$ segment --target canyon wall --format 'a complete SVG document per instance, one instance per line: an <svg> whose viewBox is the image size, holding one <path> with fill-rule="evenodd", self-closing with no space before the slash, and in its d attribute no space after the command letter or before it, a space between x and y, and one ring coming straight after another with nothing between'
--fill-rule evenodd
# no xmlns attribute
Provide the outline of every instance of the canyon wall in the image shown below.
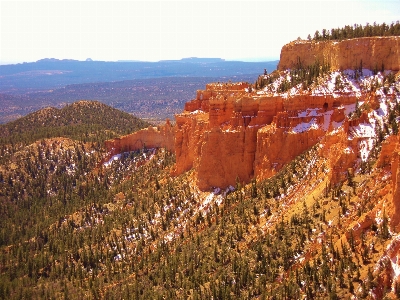
<svg viewBox="0 0 400 300"><path fill-rule="evenodd" d="M398 134L396 143L394 147L395 148L392 155L392 163L391 167L392 169L393 193L393 206L394 210L391 216L391 226L396 227L398 233L400 229L399 227L400 221L400 137Z"/></svg>
<svg viewBox="0 0 400 300"><path fill-rule="evenodd" d="M237 84L214 84L206 85L206 90L197 92L196 98L186 103L184 112L176 116L175 141L176 165L173 173L177 175L194 168L196 173L197 183L200 189L205 190L215 187L225 187L231 185L235 185L237 181L248 183L252 178L263 179L272 176L291 160L320 141L333 121L340 122L345 119L343 105L354 104L357 100L355 96L344 94L340 97L331 95L315 96L306 94L290 96L286 98L279 96L260 95L248 91L248 85L241 83Z"/></svg>
<svg viewBox="0 0 400 300"><path fill-rule="evenodd" d="M343 92L328 93L324 95L313 95L308 90L292 95L252 91L252 85L243 82L235 83L207 83L205 90L197 91L196 98L186 103L183 112L175 116L176 125L172 127L169 122L164 126L152 127L105 143L110 154L144 148L163 147L175 152L176 162L171 175L179 175L194 168L198 187L203 190L208 190L214 187L226 187L241 182L248 183L252 178L263 179L268 178L276 173L287 163L306 150L321 141L320 155L326 157L329 162L329 179L333 184L345 179L347 171L358 157L363 137L349 137L349 128L368 122L368 115L363 113L359 119L348 121L345 117L345 106L356 103L360 98L369 103L370 107L377 109L380 105L376 95L372 93L366 94ZM373 69L384 65L384 69L399 70L400 61L399 48L400 37L381 37L377 38L363 38L341 41L316 42L298 41L287 44L282 49L279 70L296 67L299 57L304 66L312 64L317 60L330 63L333 69L349 69L358 68L362 60L363 68ZM393 190L400 196L399 183ZM392 180L398 180L400 175Z"/></svg>
<svg viewBox="0 0 400 300"><path fill-rule="evenodd" d="M214 128L204 133L203 138L201 142L202 146L200 155L195 158L195 169L197 173L197 184L200 189L205 190L215 187L226 187L230 185L235 186L236 181L248 183L254 175L253 166L256 149L256 142L257 128L241 127L236 130L224 131L218 128Z"/></svg>
<svg viewBox="0 0 400 300"><path fill-rule="evenodd" d="M196 98L187 103L183 112L175 116L176 123L173 127L168 121L164 126L150 127L120 138L106 141L106 148L110 155L139 149L163 147L176 153L176 162L171 175L179 175L194 168L198 185L201 190L207 190L213 187L221 187L234 186L237 182L248 183L252 178L263 179L268 178L276 173L288 162L320 141L333 121L340 122L344 119L343 105L351 104L357 101L355 96L344 95L340 97L329 95L322 96L298 95L288 97L260 95L248 91L249 84L245 83L222 84L216 83L207 85L205 90L197 92Z"/></svg>
<svg viewBox="0 0 400 300"><path fill-rule="evenodd" d="M321 63L329 63L332 69L338 69L342 70L359 68L361 63L363 68L373 70L376 68L381 71L383 65L384 69L396 71L400 70L400 37L392 36L394 37L372 37L358 38L340 41L295 41L285 45L281 50L280 61L278 67L279 70L291 69L296 67L299 58L303 66L312 65L317 61Z"/></svg>
<svg viewBox="0 0 400 300"><path fill-rule="evenodd" d="M144 148L158 148L163 147L170 151L174 151L174 131L168 119L165 125L157 127L149 127L145 129L140 130L134 133L114 139L105 142L105 147L107 151L111 156L119 153L143 149Z"/></svg>
<svg viewBox="0 0 400 300"><path fill-rule="evenodd" d="M312 129L299 133L288 132L287 128L278 128L274 125L266 126L259 130L257 134L257 149L254 164L255 169L254 172L257 179L265 179L270 177L277 173L284 165L306 150L317 144L325 133L321 128Z"/></svg>

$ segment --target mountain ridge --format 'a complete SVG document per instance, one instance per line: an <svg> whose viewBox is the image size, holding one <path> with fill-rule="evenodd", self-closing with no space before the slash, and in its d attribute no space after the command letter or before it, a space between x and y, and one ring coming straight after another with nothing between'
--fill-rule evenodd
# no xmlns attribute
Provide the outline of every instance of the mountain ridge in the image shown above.
<svg viewBox="0 0 400 300"><path fill-rule="evenodd" d="M278 61L268 62L249 62L216 60L187 60L148 62L116 62L94 61L58 60L45 60L29 63L10 65L0 65L0 91L5 92L23 88L36 89L50 89L65 86L71 84L77 84L95 82L106 82L150 78L187 76L198 77L216 77L231 76L243 74L255 74L255 69L263 70L265 68L271 70L276 67Z"/></svg>

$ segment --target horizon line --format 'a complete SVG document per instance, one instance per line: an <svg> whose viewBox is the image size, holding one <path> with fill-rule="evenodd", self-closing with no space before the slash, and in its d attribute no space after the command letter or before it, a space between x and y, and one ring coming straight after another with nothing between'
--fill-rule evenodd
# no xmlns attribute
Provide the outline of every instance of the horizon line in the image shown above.
<svg viewBox="0 0 400 300"><path fill-rule="evenodd" d="M194 59L205 60L219 60L227 62L235 62L233 61L242 62L268 62L279 61L279 58L273 57L261 57L247 58L227 59L219 57L197 57L194 56L190 57L183 57L179 59L164 59L155 61L149 60L120 59L118 60L96 60L89 58L82 60L70 58L50 58L48 57L39 59L35 61L0 61L0 65L11 65L32 63L36 63L42 61L65 61L88 62L143 62L154 63L166 61L178 61Z"/></svg>

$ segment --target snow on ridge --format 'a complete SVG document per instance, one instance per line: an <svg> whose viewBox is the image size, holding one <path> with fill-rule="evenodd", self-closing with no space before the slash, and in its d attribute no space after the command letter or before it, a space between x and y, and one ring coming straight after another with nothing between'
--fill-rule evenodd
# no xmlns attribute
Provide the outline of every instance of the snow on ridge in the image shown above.
<svg viewBox="0 0 400 300"><path fill-rule="evenodd" d="M353 149L349 146L343 150L345 152L343 153L349 154L353 152Z"/></svg>
<svg viewBox="0 0 400 300"><path fill-rule="evenodd" d="M115 154L117 155L113 155L108 161L103 164L105 167L109 167L112 163L113 161L120 160L121 158L121 154Z"/></svg>
<svg viewBox="0 0 400 300"><path fill-rule="evenodd" d="M345 105L343 106L345 110L345 115L349 115L349 114L354 112L356 109L356 104L354 103L355 104L351 104ZM365 102L361 101L363 102L359 102L359 106L360 106Z"/></svg>
<svg viewBox="0 0 400 300"><path fill-rule="evenodd" d="M400 269L399 260L397 256L395 256L390 259L392 260L390 260L393 271L394 278L398 279L400 276ZM393 287L393 291L394 293L394 289Z"/></svg>
<svg viewBox="0 0 400 300"><path fill-rule="evenodd" d="M192 115L197 114L204 113L204 111L200 110L196 110L189 113Z"/></svg>
<svg viewBox="0 0 400 300"><path fill-rule="evenodd" d="M360 138L371 138L375 137L375 130L373 126L371 124L367 123L361 123L361 124L351 127L352 135Z"/></svg>
<svg viewBox="0 0 400 300"><path fill-rule="evenodd" d="M298 112L298 116L299 118L308 117L316 117L323 116L324 118L324 122L322 126L321 127L324 131L328 131L331 120L331 117L333 113L333 110L325 111L327 112L322 112L321 109L317 108L312 109L310 108L306 108L308 109ZM314 118L308 123L302 123L293 128L293 132L296 133L302 132L307 130L311 128L316 129L320 127L317 122L315 118ZM339 127L344 123L342 122L333 122L332 124L334 129L338 128Z"/></svg>
<svg viewBox="0 0 400 300"><path fill-rule="evenodd" d="M318 129L319 127L316 118L314 118L309 121L311 122L304 122L297 125L293 128L292 129L291 133L301 133L308 130L313 129Z"/></svg>
<svg viewBox="0 0 400 300"><path fill-rule="evenodd" d="M383 82L384 73L385 75L391 71L379 72L375 75L373 71L368 69L364 69L356 74L356 70L346 69L348 70L341 71L337 70L331 71L317 78L311 86L311 95L325 95L329 94L335 97L339 97L345 94L354 95L358 97L362 97L361 90L364 89L369 89L375 82L381 85ZM285 98L303 93L302 82L283 93L279 93L278 90L282 82L286 81L291 82L290 70L286 70L281 72L279 76L271 83L267 85L261 90L257 91L257 94L266 94L270 93L276 96L281 96Z"/></svg>
<svg viewBox="0 0 400 300"><path fill-rule="evenodd" d="M352 72L347 72L333 71L324 77L324 80L319 82L312 92L313 95L323 95L330 94L336 97L340 97L343 93L348 94L352 94L357 96L361 96L361 93L358 81L352 79Z"/></svg>
<svg viewBox="0 0 400 300"><path fill-rule="evenodd" d="M374 112L376 112L378 116L383 117L388 115L388 108L386 104L387 103L381 102L380 103L380 107Z"/></svg>
<svg viewBox="0 0 400 300"><path fill-rule="evenodd" d="M298 117L316 116L318 116L322 115L317 112L321 109L315 108L316 109L307 108L306 110L298 112Z"/></svg>
<svg viewBox="0 0 400 300"><path fill-rule="evenodd" d="M341 125L342 127L343 121L341 122L337 122L333 121L332 124L333 129L338 129Z"/></svg>
<svg viewBox="0 0 400 300"><path fill-rule="evenodd" d="M132 152L138 152L136 151L131 151L129 152L125 152L116 154L111 157L108 161L103 163L104 166L107 167L111 166L114 161L116 161L121 160L122 156L126 157ZM154 148L148 148L147 151L142 153L141 158L147 160L145 159L151 160L155 154L156 153L156 149Z"/></svg>
<svg viewBox="0 0 400 300"><path fill-rule="evenodd" d="M324 131L328 131L331 118L332 113L333 115L333 110L331 110L324 113L324 122L323 129Z"/></svg>

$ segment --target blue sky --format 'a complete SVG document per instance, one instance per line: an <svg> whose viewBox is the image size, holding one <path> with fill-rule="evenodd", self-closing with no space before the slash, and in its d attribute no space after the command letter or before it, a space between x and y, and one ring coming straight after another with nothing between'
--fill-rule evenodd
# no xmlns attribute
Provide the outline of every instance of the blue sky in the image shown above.
<svg viewBox="0 0 400 300"><path fill-rule="evenodd" d="M280 50L283 45L299 37L304 38L318 30L335 28L347 25L385 22L390 23L400 19L400 5L398 0L376 1L355 0L315 1L217 1L89 1L55 1L8 1L0 0L0 62L4 63L29 62L44 58L73 59L83 60L87 58L110 61L121 60L137 60L156 61L166 59L178 59L186 57L218 57L230 60L270 60L279 59Z"/></svg>

